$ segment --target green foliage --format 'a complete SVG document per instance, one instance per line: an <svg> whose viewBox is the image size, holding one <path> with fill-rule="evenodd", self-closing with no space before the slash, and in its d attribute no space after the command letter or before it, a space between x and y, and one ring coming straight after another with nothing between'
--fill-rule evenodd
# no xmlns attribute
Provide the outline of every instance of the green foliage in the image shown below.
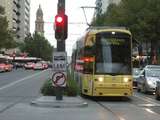
<svg viewBox="0 0 160 120"><path fill-rule="evenodd" d="M67 83L67 90L66 88L67 94L66 92L67 96L76 96L78 93L78 88L75 80L74 80L72 72L68 71L67 72L67 78L68 76Z"/></svg>
<svg viewBox="0 0 160 120"><path fill-rule="evenodd" d="M160 39L159 33L160 35L160 28L159 30L160 24L160 19L159 21L160 15L160 1L158 0L121 0L120 4L116 5L114 4L110 4L106 12L98 17L92 22L94 26L95 25L103 25L120 26L124 26L128 27L131 31L135 39L139 40L140 41L154 41Z"/></svg>
<svg viewBox="0 0 160 120"><path fill-rule="evenodd" d="M41 93L46 96L55 96L55 91L53 86L51 80L47 80L44 84L41 89Z"/></svg>
<svg viewBox="0 0 160 120"><path fill-rule="evenodd" d="M0 27L1 25L0 34L0 49L3 48L12 48L16 47L16 43L13 38L14 37L14 33L13 32L8 30L8 23L7 18L3 15L5 14L4 9L4 8L0 6Z"/></svg>
<svg viewBox="0 0 160 120"><path fill-rule="evenodd" d="M154 51L156 51L156 55L160 64L159 56L160 56L158 53L160 42L159 43L160 35L160 19L159 21L160 15L160 0L121 0L120 4L116 5L114 4L110 4L106 12L98 17L92 22L94 26L95 25L100 25L119 26L123 26L128 27L132 34L134 39L135 39L141 43L147 43L145 44L151 43L151 52L149 52L147 53L151 56L151 60L152 60L154 55L155 55Z"/></svg>
<svg viewBox="0 0 160 120"><path fill-rule="evenodd" d="M33 35L33 36L30 35L25 38L24 44L21 44L21 47L20 47L23 52L25 51L25 52L29 53L29 56L33 56L35 57L42 58L44 60L50 60L51 62L52 58L53 48L48 41L48 40L45 39L45 37L37 33L36 33L34 34Z"/></svg>

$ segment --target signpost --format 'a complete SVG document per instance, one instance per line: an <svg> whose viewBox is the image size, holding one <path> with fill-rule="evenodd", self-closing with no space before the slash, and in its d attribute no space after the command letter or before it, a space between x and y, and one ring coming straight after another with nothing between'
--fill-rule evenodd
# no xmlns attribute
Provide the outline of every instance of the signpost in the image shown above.
<svg viewBox="0 0 160 120"><path fill-rule="evenodd" d="M62 98L63 94L62 96L63 92L63 88L66 87L67 73L66 74L67 68L67 53L63 51L64 52L60 51L60 52L58 51L56 52L54 52L53 57L53 71L52 80L52 84L55 88L56 94L56 100L62 100L63 96Z"/></svg>
<svg viewBox="0 0 160 120"><path fill-rule="evenodd" d="M58 7L57 11L57 15L55 17L55 22L54 26L55 32L55 37L57 41L57 50L58 51L54 52L53 59L53 71L52 82L56 89L56 100L62 100L63 98L63 88L66 87L66 80L67 76L66 72L67 64L67 53L65 51L65 39L67 39L68 31L68 17L69 16L65 15L65 0L58 0L58 2L57 7Z"/></svg>
<svg viewBox="0 0 160 120"><path fill-rule="evenodd" d="M67 53L65 52L54 52L53 59L53 73L52 80L53 86L58 87L66 87L66 80L67 76L66 78L67 74L66 72L67 70Z"/></svg>
<svg viewBox="0 0 160 120"><path fill-rule="evenodd" d="M53 59L53 70L56 71L66 71L67 69L67 53L65 52L54 52Z"/></svg>

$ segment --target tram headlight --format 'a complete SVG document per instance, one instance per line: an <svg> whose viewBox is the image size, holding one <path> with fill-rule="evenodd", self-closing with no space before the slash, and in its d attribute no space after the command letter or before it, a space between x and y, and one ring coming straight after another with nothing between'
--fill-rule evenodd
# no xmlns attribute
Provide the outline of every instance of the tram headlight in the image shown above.
<svg viewBox="0 0 160 120"><path fill-rule="evenodd" d="M126 76L123 80L125 83L129 82L129 78L127 77Z"/></svg>
<svg viewBox="0 0 160 120"><path fill-rule="evenodd" d="M99 77L98 80L98 82L103 82L104 80L104 78L103 77Z"/></svg>

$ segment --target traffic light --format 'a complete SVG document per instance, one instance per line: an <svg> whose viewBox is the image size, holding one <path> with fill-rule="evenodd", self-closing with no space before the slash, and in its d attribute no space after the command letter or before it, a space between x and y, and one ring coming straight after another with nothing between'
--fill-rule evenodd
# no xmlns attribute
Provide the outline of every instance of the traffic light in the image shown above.
<svg viewBox="0 0 160 120"><path fill-rule="evenodd" d="M58 40L65 40L67 38L68 32L68 16L66 15L61 15L59 14L55 16L55 38Z"/></svg>

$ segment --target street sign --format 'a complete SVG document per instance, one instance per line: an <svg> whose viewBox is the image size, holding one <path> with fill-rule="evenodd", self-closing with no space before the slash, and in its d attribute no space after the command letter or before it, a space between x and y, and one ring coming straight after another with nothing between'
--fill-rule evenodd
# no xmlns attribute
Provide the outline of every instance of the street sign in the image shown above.
<svg viewBox="0 0 160 120"><path fill-rule="evenodd" d="M67 53L65 52L54 52L53 59L53 71L66 71L67 67Z"/></svg>
<svg viewBox="0 0 160 120"><path fill-rule="evenodd" d="M52 82L53 86L58 87L66 87L66 72L54 72L52 78Z"/></svg>

